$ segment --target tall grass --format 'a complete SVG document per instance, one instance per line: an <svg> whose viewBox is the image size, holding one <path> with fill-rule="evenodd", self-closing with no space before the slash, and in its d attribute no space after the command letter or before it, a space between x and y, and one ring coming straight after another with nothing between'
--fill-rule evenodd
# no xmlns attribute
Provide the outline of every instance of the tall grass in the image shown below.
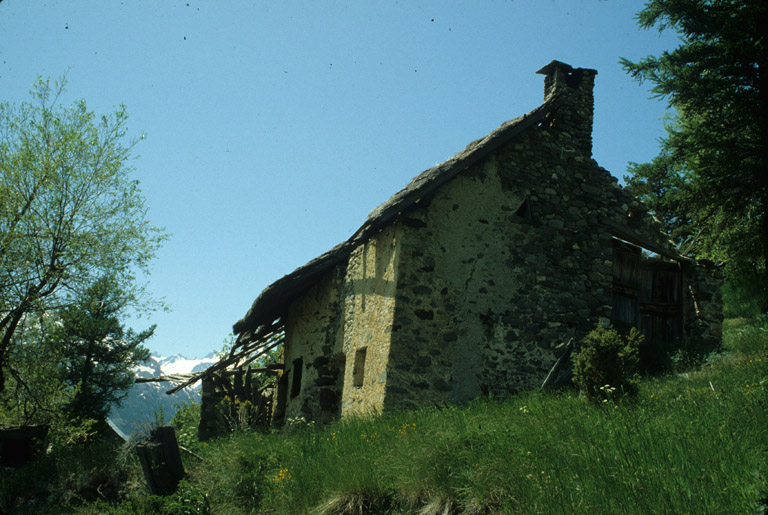
<svg viewBox="0 0 768 515"><path fill-rule="evenodd" d="M764 333L757 332L748 346L732 349L730 358L717 360L702 369L688 374L642 381L637 401L615 403L590 404L571 391L554 394L528 393L504 400L475 402L463 407L452 407L342 421L322 430L299 427L279 435L243 434L221 440L205 449L206 464L193 471L193 481L208 493L215 513L588 513L756 513L768 495L765 479L768 475L768 344Z"/></svg>
<svg viewBox="0 0 768 515"><path fill-rule="evenodd" d="M589 402L572 389L553 393L530 392L503 399L478 400L462 407L446 407L344 420L323 428L298 424L276 433L244 432L193 447L205 460L184 462L189 474L176 495L164 498L150 496L135 486L123 485L125 500L93 502L85 494L102 495L78 474L78 461L59 460L56 501L47 512L41 500L30 513L193 514L410 513L433 514L523 513L527 514L616 513L766 513L768 501L768 324L757 317L731 320L725 325L724 352L710 359L706 365L686 373L643 379L634 400ZM82 496L63 508L60 503L67 491L65 477L81 477L81 486L70 488Z"/></svg>

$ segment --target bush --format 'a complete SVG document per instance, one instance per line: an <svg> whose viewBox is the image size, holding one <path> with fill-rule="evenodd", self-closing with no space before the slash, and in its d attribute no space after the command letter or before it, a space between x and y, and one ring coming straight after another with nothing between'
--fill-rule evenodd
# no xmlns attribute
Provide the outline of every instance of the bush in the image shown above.
<svg viewBox="0 0 768 515"><path fill-rule="evenodd" d="M171 424L174 428L176 432L176 437L179 444L190 449L194 448L199 444L198 435L198 427L200 422L201 412L200 403L193 400L190 400L176 405L178 410L171 420Z"/></svg>
<svg viewBox="0 0 768 515"><path fill-rule="evenodd" d="M574 380L576 384L587 397L593 400L601 400L606 401L624 395L635 395L637 388L634 381L636 376L639 362L639 346L643 339L639 332L633 328L627 336L623 337L612 327L598 327L586 335L579 350L574 357Z"/></svg>

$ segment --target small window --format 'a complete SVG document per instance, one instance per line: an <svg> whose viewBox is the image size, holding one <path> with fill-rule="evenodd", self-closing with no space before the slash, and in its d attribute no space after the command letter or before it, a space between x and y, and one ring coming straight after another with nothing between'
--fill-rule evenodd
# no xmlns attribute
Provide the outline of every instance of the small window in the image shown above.
<svg viewBox="0 0 768 515"><path fill-rule="evenodd" d="M530 204L527 196L525 199L517 210L515 214L520 217L527 221L532 221L532 214Z"/></svg>
<svg viewBox="0 0 768 515"><path fill-rule="evenodd" d="M293 361L292 381L291 390L291 398L296 397L300 393L301 389L302 376L303 362L303 358L298 358Z"/></svg>
<svg viewBox="0 0 768 515"><path fill-rule="evenodd" d="M362 387L364 382L365 364L367 349L368 348L364 347L356 350L353 371L353 386L358 388Z"/></svg>

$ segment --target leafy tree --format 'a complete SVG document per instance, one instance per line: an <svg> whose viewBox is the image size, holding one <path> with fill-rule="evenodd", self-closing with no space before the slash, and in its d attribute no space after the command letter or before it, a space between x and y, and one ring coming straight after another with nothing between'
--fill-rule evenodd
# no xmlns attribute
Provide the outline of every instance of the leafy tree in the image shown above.
<svg viewBox="0 0 768 515"><path fill-rule="evenodd" d="M137 181L131 179L130 152L135 142L125 142L127 114L122 105L113 114L98 116L88 110L84 100L78 100L68 107L59 106L59 99L65 90L65 79L55 82L39 79L31 91L33 101L19 104L0 103L0 254L0 393L5 387L7 374L18 364L13 362L13 346L21 339L13 337L27 325L24 320L71 305L98 278L109 273L135 306L148 306L148 299L136 281L136 274L147 272L148 265L165 236L162 230L151 226L147 218L147 209Z"/></svg>
<svg viewBox="0 0 768 515"><path fill-rule="evenodd" d="M155 326L139 333L130 329L125 330L119 319L129 301L120 290L117 281L109 276L100 279L88 289L77 303L60 311L60 319L49 340L62 354L62 363L60 367L60 377L68 384L77 387L76 393L66 406L65 410L70 418L82 420L93 419L100 423L106 420L111 404L124 398L134 381L133 367L149 358L150 351L140 345L152 336Z"/></svg>
<svg viewBox="0 0 768 515"><path fill-rule="evenodd" d="M26 317L24 331L17 331L11 356L16 364L7 382L7 388L0 397L0 426L13 425L47 423L54 422L61 413L61 406L71 401L77 388L71 388L59 378L58 369L63 357L59 349L46 344L48 335L53 326L49 316Z"/></svg>
<svg viewBox="0 0 768 515"><path fill-rule="evenodd" d="M654 210L671 229L682 249L698 256L726 262L733 276L744 270L761 269L768 284L768 122L766 43L768 4L751 0L649 0L637 16L640 27L676 30L682 43L675 50L633 62L622 58L624 69L639 81L651 81L656 96L665 98L676 115L666 124L667 136L662 141L661 155L649 164L630 166L629 186L646 199Z"/></svg>
<svg viewBox="0 0 768 515"><path fill-rule="evenodd" d="M23 330L17 331L11 354L12 360L15 364L8 378L4 392L0 396L0 427L35 424L45 424L49 426L49 441L55 450L88 440L93 433L95 420L71 420L62 408L72 401L78 391L78 387L67 384L60 376L60 366L64 358L60 348L50 344L49 336L55 325L55 320L52 316L25 317Z"/></svg>

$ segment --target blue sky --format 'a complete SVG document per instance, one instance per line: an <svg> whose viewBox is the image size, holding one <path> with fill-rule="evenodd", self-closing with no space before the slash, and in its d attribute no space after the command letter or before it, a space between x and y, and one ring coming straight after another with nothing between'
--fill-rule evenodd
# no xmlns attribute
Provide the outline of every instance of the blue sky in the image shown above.
<svg viewBox="0 0 768 515"><path fill-rule="evenodd" d="M595 93L594 157L604 167L621 178L629 161L644 162L656 155L665 105L622 72L618 58L638 59L677 46L675 35L637 29L633 18L644 2L637 0L436 0L432 1L234 0L224 2L152 0L7 0L0 2L0 100L23 102L37 76L57 77L69 69L67 103L83 97L91 110L104 114L120 103L128 107L132 137L148 136L135 147L135 174L149 203L151 220L173 235L159 253L148 281L150 290L173 308L131 323L138 330L157 322L156 335L148 345L155 353L201 356L219 348L233 326L265 286L349 237L371 211L420 172L444 160L505 122L538 106L543 101L543 77L534 72L553 59L598 70Z"/></svg>

